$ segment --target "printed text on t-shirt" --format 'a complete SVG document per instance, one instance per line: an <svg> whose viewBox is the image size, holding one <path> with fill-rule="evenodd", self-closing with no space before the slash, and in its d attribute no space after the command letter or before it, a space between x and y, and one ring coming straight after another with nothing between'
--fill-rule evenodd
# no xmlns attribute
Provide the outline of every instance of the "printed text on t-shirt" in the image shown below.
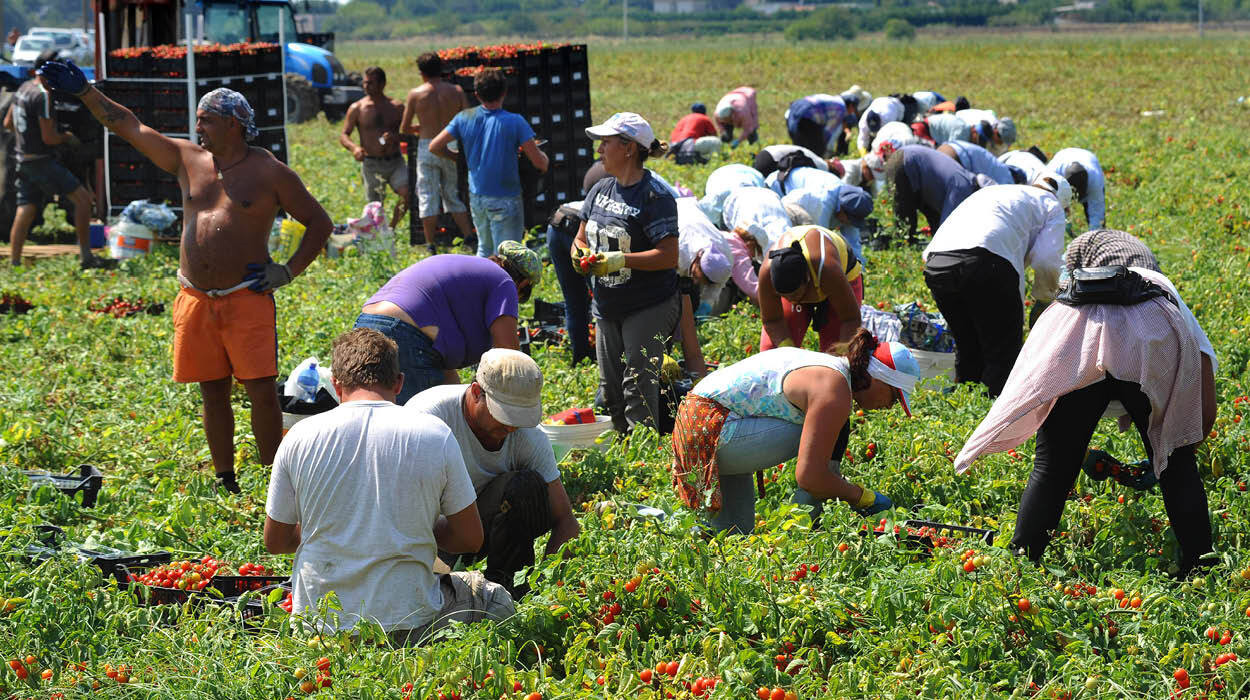
<svg viewBox="0 0 1250 700"><path fill-rule="evenodd" d="M622 201L615 200L600 192L596 197L595 202L596 206L603 209L607 212L614 215L628 217L635 217L640 213L640 209L631 206Z"/></svg>

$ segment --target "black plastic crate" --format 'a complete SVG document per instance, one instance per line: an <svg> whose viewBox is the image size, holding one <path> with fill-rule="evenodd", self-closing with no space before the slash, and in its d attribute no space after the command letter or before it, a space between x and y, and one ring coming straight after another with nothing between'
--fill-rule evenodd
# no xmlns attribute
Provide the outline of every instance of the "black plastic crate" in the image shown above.
<svg viewBox="0 0 1250 700"><path fill-rule="evenodd" d="M89 508L94 506L103 481L103 476L97 468L89 464L79 465L77 473L55 474L48 472L33 470L23 471L34 489L46 484L50 485L71 497L78 492L82 492L82 507Z"/></svg>
<svg viewBox="0 0 1250 700"><path fill-rule="evenodd" d="M262 129L252 145L267 149L277 158L284 163L288 163L288 154L285 130L284 128L274 128L270 129Z"/></svg>
<svg viewBox="0 0 1250 700"><path fill-rule="evenodd" d="M144 602L150 605L179 604L192 600L220 600L224 598L235 598L249 591L258 591L268 587L279 585L289 581L290 576L214 576L204 589L194 590L160 586L150 586L136 582L136 589L140 591Z"/></svg>

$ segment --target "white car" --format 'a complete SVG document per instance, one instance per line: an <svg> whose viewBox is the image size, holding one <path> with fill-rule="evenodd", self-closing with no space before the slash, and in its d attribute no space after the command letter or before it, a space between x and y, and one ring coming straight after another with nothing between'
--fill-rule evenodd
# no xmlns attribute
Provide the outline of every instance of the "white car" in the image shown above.
<svg viewBox="0 0 1250 700"><path fill-rule="evenodd" d="M82 63L89 57L91 52L82 37L84 33L80 30L42 27L36 27L28 30L27 35L32 36L46 36L52 38L53 46L58 52L60 58L73 60L77 63Z"/></svg>
<svg viewBox="0 0 1250 700"><path fill-rule="evenodd" d="M13 51L12 62L18 65L31 66L44 51L54 47L53 37L44 35L39 36L25 35L18 38Z"/></svg>

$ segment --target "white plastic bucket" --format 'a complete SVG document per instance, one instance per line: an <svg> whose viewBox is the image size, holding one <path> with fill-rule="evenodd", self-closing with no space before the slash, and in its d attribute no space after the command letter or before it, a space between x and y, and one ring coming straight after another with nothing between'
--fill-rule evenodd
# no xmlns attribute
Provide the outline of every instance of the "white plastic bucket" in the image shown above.
<svg viewBox="0 0 1250 700"><path fill-rule="evenodd" d="M110 255L116 259L126 259L144 256L150 251L154 238L151 230L144 226L126 221L121 222L108 228L107 233Z"/></svg>
<svg viewBox="0 0 1250 700"><path fill-rule="evenodd" d="M596 439L613 427L610 416L595 414L595 423L564 425L549 425L540 423L539 427L552 445L558 462L571 450L577 448L595 448L606 451L606 445L602 443L597 443Z"/></svg>
<svg viewBox="0 0 1250 700"><path fill-rule="evenodd" d="M925 351L912 348L908 349L915 359L920 370L923 378L928 379L946 376L951 382L955 382L955 353L951 352L947 353Z"/></svg>
<svg viewBox="0 0 1250 700"><path fill-rule="evenodd" d="M299 415L283 412L282 415L282 435L285 436L288 431L297 423L311 416L308 415Z"/></svg>

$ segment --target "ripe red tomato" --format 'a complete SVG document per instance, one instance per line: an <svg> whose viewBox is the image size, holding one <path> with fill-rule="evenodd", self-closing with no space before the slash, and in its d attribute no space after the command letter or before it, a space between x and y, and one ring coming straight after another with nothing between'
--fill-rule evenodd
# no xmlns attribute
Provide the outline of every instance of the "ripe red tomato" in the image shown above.
<svg viewBox="0 0 1250 700"><path fill-rule="evenodd" d="M1028 612L1031 608L1031 602L1026 598L1022 598L1017 601L1017 605L1018 609L1022 612Z"/></svg>
<svg viewBox="0 0 1250 700"><path fill-rule="evenodd" d="M1189 674L1185 668L1179 668L1174 671L1173 677L1174 679L1182 689L1188 688L1190 684Z"/></svg>
<svg viewBox="0 0 1250 700"><path fill-rule="evenodd" d="M756 695L759 700L770 700L770 689L766 687L762 687L757 690Z"/></svg>
<svg viewBox="0 0 1250 700"><path fill-rule="evenodd" d="M774 687L771 692L769 700L785 700L785 690L779 687Z"/></svg>
<svg viewBox="0 0 1250 700"><path fill-rule="evenodd" d="M324 672L328 671L331 665L331 663L328 657L322 657L316 662L316 666L319 671Z"/></svg>
<svg viewBox="0 0 1250 700"><path fill-rule="evenodd" d="M649 669L643 669L639 674L639 679L642 683L646 684L650 684L653 676L653 672Z"/></svg>
<svg viewBox="0 0 1250 700"><path fill-rule="evenodd" d="M675 677L679 670L680 665L678 661L670 661L667 665L665 671L666 675L671 677Z"/></svg>
<svg viewBox="0 0 1250 700"><path fill-rule="evenodd" d="M542 700L543 697L541 693L537 692L533 692L526 696L526 700Z"/></svg>

